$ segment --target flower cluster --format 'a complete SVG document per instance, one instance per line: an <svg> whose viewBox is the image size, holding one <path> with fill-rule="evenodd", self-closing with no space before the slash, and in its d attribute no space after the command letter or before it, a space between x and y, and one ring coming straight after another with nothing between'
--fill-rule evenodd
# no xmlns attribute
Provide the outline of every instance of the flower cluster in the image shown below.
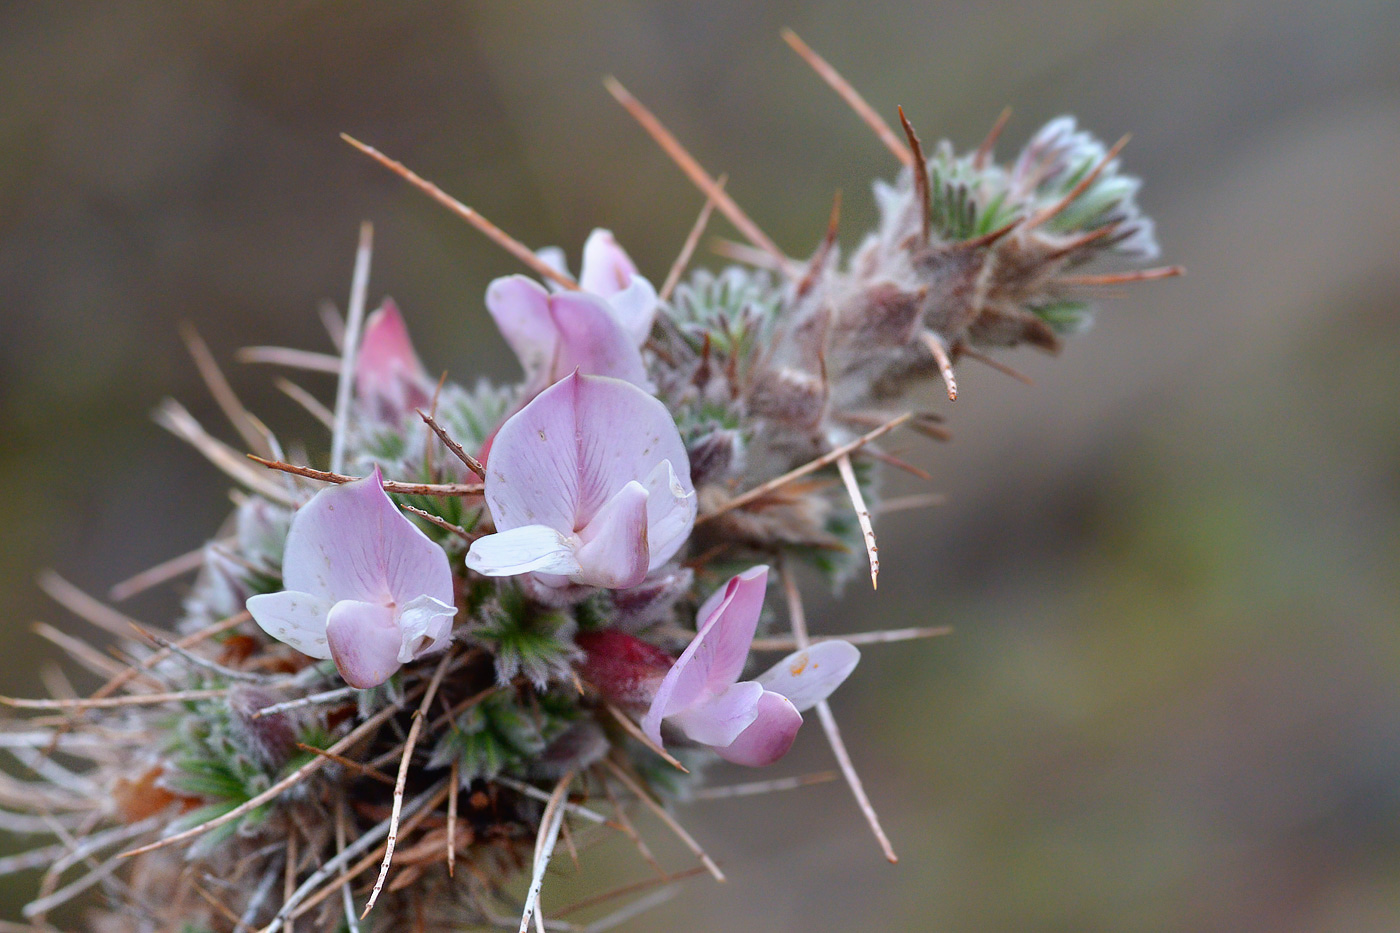
<svg viewBox="0 0 1400 933"><path fill-rule="evenodd" d="M954 396L954 363L1022 343L1051 350L1084 323L1093 286L1174 272L1082 274L1077 267L1108 254L1141 260L1157 253L1152 231L1112 151L1063 118L1046 125L1008 167L991 160L991 141L965 156L942 144L927 158L912 130L891 145L904 167L893 184L875 182L880 223L843 262L832 229L805 262L783 255L688 157L681 160L711 200L751 236L757 264L683 274L688 248L659 291L606 229L588 236L576 280L561 251L508 247L538 276L510 275L488 284L483 304L523 371L519 385L468 387L431 378L414 350L405 316L391 300L365 316L363 287L332 334L341 350L332 358L259 347L255 361L338 371L336 408L302 398L332 429L332 470L286 460L258 418L227 406L257 462L244 459L170 402L160 417L240 484L231 526L202 550L119 588L122 596L198 567L180 624L128 649L137 661L89 701L6 701L22 707L104 712L26 729L36 743L93 761L89 784L107 792L99 816L111 824L74 852L136 846L130 886L104 867L72 885L103 884L114 906L96 922L110 931L275 931L310 913L317 923L443 929L496 918L507 904L543 928L540 886L559 835L579 820L631 833L627 805L657 810L695 790L708 762L773 767L795 743L806 711L815 709L849 786L889 859L895 856L845 750L828 701L861 660L856 645L933 634L920 628L839 638L809 636L796 573L812 567L834 586L862 561L878 576L873 519L880 437L904 424L941 438L938 415L903 410L907 387L940 375ZM45 821L88 831L90 807L57 783L33 794ZM57 879L82 857L61 857L29 915L40 920L69 893ZM631 96L614 90L668 148L678 145ZM523 901L511 902L505 883L523 868L531 879ZM442 200L445 194L363 145L368 153ZM723 875L692 837L666 817L713 875ZM367 280L369 239L363 242L355 281ZM624 815L614 822L593 809L600 797ZM191 899L190 877L217 888ZM68 606L91 606L64 587Z"/></svg>

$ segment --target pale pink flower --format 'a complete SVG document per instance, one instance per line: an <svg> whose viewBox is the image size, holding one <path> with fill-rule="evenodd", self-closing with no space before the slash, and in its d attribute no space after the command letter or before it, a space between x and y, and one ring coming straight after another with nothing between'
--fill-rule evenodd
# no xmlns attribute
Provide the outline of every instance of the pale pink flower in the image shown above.
<svg viewBox="0 0 1400 933"><path fill-rule="evenodd" d="M607 229L597 228L591 232L583 248L581 272L578 281L582 290L607 299L614 318L636 345L641 346L650 334L659 302L655 289L648 280L640 275L634 263ZM569 271L562 249L551 247L539 252L540 258L567 275Z"/></svg>
<svg viewBox="0 0 1400 933"><path fill-rule="evenodd" d="M495 437L486 469L485 495L497 532L472 542L466 566L489 577L533 573L586 585L619 589L634 586L678 551L692 528L697 510L687 455L671 415L657 399L625 381L575 372L548 388L505 423Z"/></svg>
<svg viewBox="0 0 1400 933"><path fill-rule="evenodd" d="M697 614L697 634L664 677L640 725L650 739L661 745L663 720L693 742L709 746L722 758L740 765L761 766L775 762L789 750L802 723L801 713L827 698L849 675L859 661L859 650L847 642L835 640L820 642L786 657L753 681L739 681L750 650L765 596L768 568L760 565L734 577L703 604Z"/></svg>
<svg viewBox="0 0 1400 933"><path fill-rule="evenodd" d="M250 597L246 607L267 634L316 659L332 658L348 685L366 689L384 682L403 664L447 647L456 610L454 581L446 554L397 509L382 488L382 477L377 466L370 477L324 489L293 515L282 562L284 591Z"/></svg>
<svg viewBox="0 0 1400 933"><path fill-rule="evenodd" d="M355 385L357 397L373 417L380 420L396 422L415 409L429 406L435 385L421 363L412 345L404 319L392 299L386 299L383 305L368 317L365 324L355 365Z"/></svg>

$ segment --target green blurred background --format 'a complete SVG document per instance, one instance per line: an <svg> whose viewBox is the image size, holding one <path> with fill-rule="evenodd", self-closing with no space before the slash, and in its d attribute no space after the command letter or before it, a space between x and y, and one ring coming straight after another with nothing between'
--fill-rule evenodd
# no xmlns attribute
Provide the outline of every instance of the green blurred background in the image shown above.
<svg viewBox="0 0 1400 933"><path fill-rule="evenodd" d="M888 114L902 103L923 134L974 147L1005 103L1017 108L1001 149L1007 154L1047 118L1070 111L1107 140L1133 131L1124 162L1147 181L1140 201L1158 221L1165 260L1189 266L1188 278L1126 290L1058 360L1016 354L1034 389L966 363L957 404L926 398L950 417L954 444L905 443L949 504L884 520L879 594L857 584L813 613L816 630L950 623L956 634L934 642L873 649L834 705L903 861L885 865L841 786L686 808L687 823L732 874L723 890L699 880L629 930L1391 930L1400 928L1400 87L1400 6L1390 0L971 2L446 3L6 3L0 9L0 679L5 693L35 695L54 652L28 629L36 618L83 630L33 586L35 571L51 566L92 592L200 543L228 509L223 479L147 417L166 393L220 424L175 333L177 321L193 321L225 362L247 343L328 349L315 310L326 297L344 304L358 221L377 224L372 294L399 299L429 366L462 378L515 376L480 301L488 280L517 267L476 233L338 141L344 130L401 158L532 245L564 244L574 256L591 226L610 226L654 281L662 278L701 200L602 90L600 76L614 73L661 116L783 246L804 255L820 235L834 188L845 190L844 245L873 219L868 180L894 171L889 155L777 37L791 25ZM236 388L281 433L315 435L316 425L268 386L270 373L229 363ZM830 766L818 729L809 729L783 773ZM134 600L131 613L168 619L177 593ZM14 916L28 879L0 881L0 912ZM644 870L614 854L620 878ZM300 379L326 397L328 380Z"/></svg>

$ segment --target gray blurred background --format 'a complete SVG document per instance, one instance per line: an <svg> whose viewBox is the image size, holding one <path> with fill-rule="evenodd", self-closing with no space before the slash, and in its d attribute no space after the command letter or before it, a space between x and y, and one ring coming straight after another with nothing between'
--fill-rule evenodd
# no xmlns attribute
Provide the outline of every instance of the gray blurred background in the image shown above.
<svg viewBox="0 0 1400 933"><path fill-rule="evenodd" d="M777 37L790 24L888 114L902 103L924 135L974 147L1005 103L1017 109L1000 151L1009 154L1045 119L1070 111L1108 141L1132 131L1125 165L1146 180L1141 203L1158 220L1165 260L1188 266L1188 278L1127 289L1058 360L1016 354L1034 389L966 363L956 405L927 398L951 418L954 444L904 443L949 504L884 520L879 594L857 584L812 612L815 630L949 623L957 632L939 641L872 649L834 707L903 861L885 865L841 785L686 808L687 823L732 874L722 890L702 880L627 930L1358 931L1400 929L1400 36L1400 7L1393 0L1172 2L550 3L9 3L0 6L0 678L5 693L35 695L52 650L28 630L36 618L83 630L33 586L35 571L51 566L93 592L203 541L227 511L226 482L147 417L162 395L179 396L209 425L221 424L175 332L179 320L198 325L249 404L283 435L316 437L316 425L268 386L271 372L230 362L235 347L268 342L326 350L317 303L345 300L358 221L377 224L372 295L398 298L431 370L515 377L480 300L488 280L517 266L473 231L338 141L344 130L401 158L530 244L578 249L591 226L610 226L653 280L662 278L702 200L601 89L611 72L653 107L781 245L804 255L820 235L834 188L845 191L844 245L872 220L868 181L894 171L889 155ZM830 767L818 729L807 729L783 773ZM133 600L129 612L167 619L177 591ZM613 881L644 876L635 854L611 853ZM0 915L14 916L25 882L0 889ZM329 380L307 375L301 382L327 397Z"/></svg>

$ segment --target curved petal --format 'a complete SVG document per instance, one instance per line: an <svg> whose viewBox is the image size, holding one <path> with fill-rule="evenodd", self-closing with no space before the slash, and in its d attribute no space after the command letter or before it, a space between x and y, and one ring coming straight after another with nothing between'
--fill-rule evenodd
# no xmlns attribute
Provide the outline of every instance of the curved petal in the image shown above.
<svg viewBox="0 0 1400 933"><path fill-rule="evenodd" d="M649 391L651 386L637 345L614 318L612 310L604 299L582 292L566 292L551 296L549 310L557 338L548 381L555 382L576 370L585 375L605 376L624 380Z"/></svg>
<svg viewBox="0 0 1400 933"><path fill-rule="evenodd" d="M648 493L641 483L633 481L623 486L579 533L580 544L575 553L581 570L573 575L574 582L614 589L622 589L640 584L645 578L650 566L650 550L648 544Z"/></svg>
<svg viewBox="0 0 1400 933"><path fill-rule="evenodd" d="M325 659L331 656L326 633L328 614L333 604L330 600L309 593L290 590L276 593L255 595L247 600L246 606L256 623L270 636L289 645L301 653L317 659Z"/></svg>
<svg viewBox="0 0 1400 933"><path fill-rule="evenodd" d="M482 537L473 542L466 557L466 567L486 576L511 576L529 572L541 572L564 575L577 574L581 568L574 552L574 541L547 525L526 525Z"/></svg>
<svg viewBox="0 0 1400 933"><path fill-rule="evenodd" d="M517 356L528 378L536 376L547 371L555 355L558 336L550 311L550 296L543 286L524 275L513 275L493 280L488 287L485 300L487 308L508 344Z"/></svg>
<svg viewBox="0 0 1400 933"><path fill-rule="evenodd" d="M524 408L507 420L497 432L486 468L485 497L498 532L530 525L545 525L568 537L578 529L579 465L576 432L576 388L578 377L571 376L544 390Z"/></svg>
<svg viewBox="0 0 1400 933"><path fill-rule="evenodd" d="M649 721L656 734L651 737L658 741L660 720L674 716L720 693L736 682L747 658L766 590L767 566L758 566L733 578L703 605L697 634L664 677L642 724L647 730Z"/></svg>
<svg viewBox="0 0 1400 933"><path fill-rule="evenodd" d="M391 609L385 605L355 600L341 600L330 609L326 632L329 642L330 652L343 679L354 688L366 689L383 683L401 666L398 658L402 637Z"/></svg>
<svg viewBox="0 0 1400 933"><path fill-rule="evenodd" d="M809 709L828 697L853 671L860 659L860 651L853 645L843 640L831 640L817 643L804 650L790 654L755 679L766 689L787 697L799 712Z"/></svg>
<svg viewBox="0 0 1400 933"><path fill-rule="evenodd" d="M615 319L634 344L639 347L645 343L651 332L659 302L656 290L648 280L638 275L633 275L627 287L607 298Z"/></svg>
<svg viewBox="0 0 1400 933"><path fill-rule="evenodd" d="M774 763L789 751L802 722L802 716L785 697L765 690L757 705L757 715L753 723L728 746L714 748L715 752L722 758L733 763L747 766L760 767Z"/></svg>
<svg viewBox="0 0 1400 933"><path fill-rule="evenodd" d="M692 493L688 457L671 414L661 402L633 385L614 379L580 376L574 378L578 452L579 494L578 518L585 525L625 483L635 480L645 481L663 460L669 460L676 474L676 488Z"/></svg>
<svg viewBox="0 0 1400 933"><path fill-rule="evenodd" d="M322 490L293 516L283 556L283 578L286 589L306 592L329 600L356 599L383 604L405 603L425 593L450 604L454 595L451 570L445 552L397 509L382 488L382 476L377 466L370 477Z"/></svg>
<svg viewBox="0 0 1400 933"><path fill-rule="evenodd" d="M697 498L695 492L683 483L669 460L662 460L643 481L649 495L647 506L647 522L649 531L650 565L657 568L674 555L686 541L694 524L697 511Z"/></svg>
<svg viewBox="0 0 1400 933"><path fill-rule="evenodd" d="M579 285L586 291L607 298L626 288L637 270L627 254L617 243L611 231L601 228L595 228L588 237L583 248Z"/></svg>
<svg viewBox="0 0 1400 933"><path fill-rule="evenodd" d="M750 681L733 684L705 701L669 717L669 721L690 739L701 744L717 747L728 746L758 718L760 700L765 691L760 684Z"/></svg>
<svg viewBox="0 0 1400 933"><path fill-rule="evenodd" d="M413 408L426 405L430 398L427 375L413 347L403 318L393 300L386 300L382 306L367 318L355 366L355 382L357 397L378 409L379 414L399 416Z"/></svg>
<svg viewBox="0 0 1400 933"><path fill-rule="evenodd" d="M433 597L424 595L417 598L400 608L397 624L402 635L397 659L403 664L445 648L451 639L452 620L458 609L453 605L449 605Z"/></svg>

